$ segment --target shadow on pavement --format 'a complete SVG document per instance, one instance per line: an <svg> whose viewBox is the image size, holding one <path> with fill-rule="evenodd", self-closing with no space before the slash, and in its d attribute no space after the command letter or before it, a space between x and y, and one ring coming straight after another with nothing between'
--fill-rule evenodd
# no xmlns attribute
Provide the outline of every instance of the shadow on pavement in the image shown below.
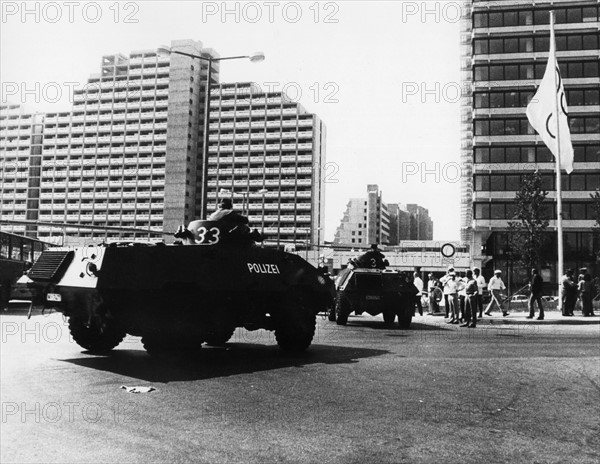
<svg viewBox="0 0 600 464"><path fill-rule="evenodd" d="M356 363L359 359L384 355L391 351L372 349L337 346L311 345L307 352L296 355L284 354L276 345L269 346L254 344L232 343L223 348L204 347L194 355L176 354L159 358L152 357L142 350L116 350L105 356L93 356L61 360L75 365L109 372L150 382L163 382L201 380L290 367L301 367L307 365L320 363L329 364L339 364Z"/></svg>

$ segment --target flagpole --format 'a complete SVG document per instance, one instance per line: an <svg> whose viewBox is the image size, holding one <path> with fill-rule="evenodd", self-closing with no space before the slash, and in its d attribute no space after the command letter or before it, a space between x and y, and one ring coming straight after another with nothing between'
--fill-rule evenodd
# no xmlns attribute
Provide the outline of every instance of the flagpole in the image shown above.
<svg viewBox="0 0 600 464"><path fill-rule="evenodd" d="M553 87L555 96L554 101L554 112L556 124L556 132L557 150L555 159L556 165L556 188L557 210L557 229L558 263L557 270L558 292L559 297L558 306L563 312L561 293L561 279L564 273L563 240L562 217L561 163L560 158L561 158L560 149L561 148L560 137L559 106L559 95L556 76L558 64L556 58L556 45L554 31L554 12L550 10L550 29L551 39L550 48L554 52L554 56L548 58L553 60L555 67L552 73Z"/></svg>

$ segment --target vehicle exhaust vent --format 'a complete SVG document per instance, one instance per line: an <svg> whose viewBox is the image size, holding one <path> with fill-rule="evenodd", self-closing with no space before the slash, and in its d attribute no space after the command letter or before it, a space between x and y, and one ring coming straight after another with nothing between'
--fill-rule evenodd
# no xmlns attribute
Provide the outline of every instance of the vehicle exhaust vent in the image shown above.
<svg viewBox="0 0 600 464"><path fill-rule="evenodd" d="M27 274L29 278L35 281L57 281L61 278L70 262L72 261L74 255L74 251L44 251L39 258L33 265Z"/></svg>

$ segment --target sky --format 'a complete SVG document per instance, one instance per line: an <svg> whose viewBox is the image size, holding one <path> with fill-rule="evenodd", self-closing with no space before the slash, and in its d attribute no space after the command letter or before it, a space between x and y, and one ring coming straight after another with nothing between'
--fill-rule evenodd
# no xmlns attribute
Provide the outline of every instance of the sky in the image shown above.
<svg viewBox="0 0 600 464"><path fill-rule="evenodd" d="M385 203L416 203L428 209L434 223L434 240L458 240L460 224L460 92L459 2L442 1L230 2L169 1L123 2L20 2L5 1L1 4L0 43L0 77L2 102L20 103L29 108L45 112L69 110L73 86L84 86L90 74L99 73L102 55L154 49L178 39L197 39L223 56L245 55L261 50L267 58L260 64L240 59L221 63L221 82L252 81L275 91L285 90L288 96L322 119L327 128L326 157L326 240L332 240L350 198L366 197L367 184L379 184Z"/></svg>

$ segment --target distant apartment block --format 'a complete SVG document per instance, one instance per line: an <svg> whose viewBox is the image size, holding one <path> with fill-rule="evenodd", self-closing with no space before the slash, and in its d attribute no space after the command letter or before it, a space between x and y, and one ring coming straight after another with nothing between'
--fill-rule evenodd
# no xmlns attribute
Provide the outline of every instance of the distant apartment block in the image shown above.
<svg viewBox="0 0 600 464"><path fill-rule="evenodd" d="M382 194L377 184L369 184L367 188L367 198L356 198L349 201L340 224L337 229L333 243L334 245L355 246L368 246L372 244L391 245L398 245L401 240L433 240L433 224L427 209L415 204L404 205L396 203L385 204L382 200Z"/></svg>
<svg viewBox="0 0 600 464"><path fill-rule="evenodd" d="M1 104L0 109L0 215L1 219L16 221L37 220L40 191L40 170L42 151L43 114L28 111L19 105L9 104ZM35 227L23 225L2 225L2 231L25 235L35 236L37 232Z"/></svg>
<svg viewBox="0 0 600 464"><path fill-rule="evenodd" d="M303 107L280 92L264 92L256 83L221 84L211 92L207 188L208 212L215 208L220 198L229 196L234 200L235 208L249 215L250 226L263 232L269 242L321 243L323 239L324 215L324 198L325 126L316 115L308 113Z"/></svg>

